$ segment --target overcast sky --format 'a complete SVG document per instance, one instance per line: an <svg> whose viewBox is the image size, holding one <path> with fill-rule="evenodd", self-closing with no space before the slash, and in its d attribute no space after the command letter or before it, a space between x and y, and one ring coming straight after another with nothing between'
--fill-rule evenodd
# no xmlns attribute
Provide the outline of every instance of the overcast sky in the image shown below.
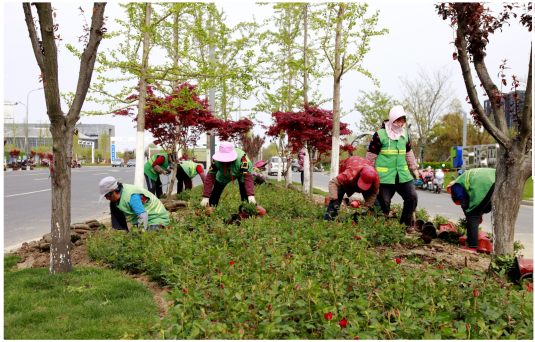
<svg viewBox="0 0 535 342"><path fill-rule="evenodd" d="M389 28L389 34L372 38L370 52L366 55L363 66L381 83L379 89L367 78L352 70L343 77L341 95L343 109L352 109L361 89L367 91L378 89L391 95L400 100L400 77L415 78L420 67L431 71L438 68L450 69L453 75L452 84L456 97L462 101L464 109L469 111L469 105L465 102L466 92L458 62L452 59L454 32L436 13L432 2L392 3L371 2L368 14L380 9L378 28ZM25 103L29 91L42 87L38 80L39 71L29 40L21 2L3 3L3 64L3 99L9 101L21 101ZM496 83L501 61L507 58L507 66L511 68L506 73L510 85L510 76L514 74L522 78L527 76L531 38L531 34L513 19L510 27L505 27L504 31L491 36L486 63L490 73ZM92 3L53 2L56 9L59 29L63 41L59 49L59 83L61 92L75 91L80 61L71 55L64 45L68 42L80 48L77 37L82 34L83 21L77 8L81 5L87 14L87 19L90 23ZM267 6L260 7L251 2L237 2L217 1L218 6L224 8L227 14L227 24L231 26L241 21L251 20L253 15L261 22L272 14ZM135 137L134 123L130 119L107 116L101 117L82 117L80 123L103 123L115 125L117 137ZM47 121L44 93L40 90L31 93L29 101L29 122ZM105 14L109 19L107 24L108 32L118 28L113 19L123 15L122 9L115 3L107 3ZM332 97L332 78L324 78L320 89L325 97ZM350 129L356 130L355 124L359 119L359 113L354 112L341 119L350 125ZM26 112L25 106L14 106L15 122L21 122ZM104 40L98 51L105 51L113 48L113 40ZM135 148L135 143L118 143L118 149ZM242 109L253 107L254 102L242 100ZM266 114L258 116L265 123L270 122L270 116ZM261 127L256 127L255 134L263 134ZM323 107L332 110L332 102ZM97 108L87 104L84 109ZM67 113L67 105L62 108ZM491 6L499 8L498 3ZM509 91L509 86L503 91Z"/></svg>

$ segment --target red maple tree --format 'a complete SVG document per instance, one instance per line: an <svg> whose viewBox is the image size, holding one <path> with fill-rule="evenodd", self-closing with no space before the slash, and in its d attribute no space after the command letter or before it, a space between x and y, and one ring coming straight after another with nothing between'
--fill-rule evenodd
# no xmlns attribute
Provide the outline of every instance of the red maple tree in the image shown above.
<svg viewBox="0 0 535 342"><path fill-rule="evenodd" d="M306 147L310 156L317 152L318 156L317 161L320 162L322 153L325 156L329 155L332 144L332 135L333 117L332 110L328 110L305 104L302 111L297 112L284 112L278 111L271 114L274 119L274 123L268 127L267 135L273 138L278 138L281 131L288 137L288 145L291 146L291 153L296 154L301 148ZM348 129L348 124L340 122L340 136L351 134L351 130ZM311 177L310 190L312 196L312 179L314 163L310 163L310 170Z"/></svg>

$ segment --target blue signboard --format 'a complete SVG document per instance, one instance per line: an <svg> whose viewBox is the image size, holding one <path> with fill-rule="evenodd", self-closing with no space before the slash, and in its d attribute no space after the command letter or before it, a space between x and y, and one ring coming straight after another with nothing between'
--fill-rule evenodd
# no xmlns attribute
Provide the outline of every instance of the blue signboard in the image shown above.
<svg viewBox="0 0 535 342"><path fill-rule="evenodd" d="M111 147L111 161L114 161L115 159L115 144L112 144Z"/></svg>

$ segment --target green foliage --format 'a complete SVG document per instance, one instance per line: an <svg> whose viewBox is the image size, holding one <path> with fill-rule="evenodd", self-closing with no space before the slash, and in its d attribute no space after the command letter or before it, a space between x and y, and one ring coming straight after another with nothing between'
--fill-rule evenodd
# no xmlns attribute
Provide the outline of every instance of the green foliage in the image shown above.
<svg viewBox="0 0 535 342"><path fill-rule="evenodd" d="M75 267L70 273L50 274L48 268L26 269L15 270L4 274L4 339L39 340L43 339L88 340L118 339L122 337L139 338L149 332L151 322L157 311L157 307L152 298L153 294L145 285L124 275L117 271L107 269L84 267Z"/></svg>
<svg viewBox="0 0 535 342"><path fill-rule="evenodd" d="M413 267L407 262L389 251L379 254L371 247L404 241L404 230L396 220L388 221L371 213L360 216L358 220L323 221L326 206L312 204L304 194L274 186L259 185L255 190L257 200L267 211L267 216L242 219L240 226L227 223L240 204L238 186L229 184L222 195L220 203L209 216L183 211L179 222L173 220L169 229L151 233L134 229L128 233L113 231L88 239L88 250L91 258L104 262L115 268L145 273L152 278L172 287L168 299L174 302L163 321L155 320L154 333L143 338L154 338L161 331L169 339L339 339L413 339L464 338L485 339L498 338L533 339L533 296L514 285L508 290L491 280L483 281L484 275L470 269L452 270L434 265ZM190 192L193 203L201 201L202 189L199 185ZM343 208L341 215L348 217L354 211ZM339 322L345 318L348 322L346 328L341 328ZM325 313L332 313L333 321L325 320Z"/></svg>
<svg viewBox="0 0 535 342"><path fill-rule="evenodd" d="M434 219L432 221L434 225L438 228L438 227L440 224L444 224L448 223L449 219L445 217L438 214L436 214Z"/></svg>
<svg viewBox="0 0 535 342"><path fill-rule="evenodd" d="M460 218L456 224L458 234L459 232L462 236L466 236L467 232L467 221L465 218Z"/></svg>
<svg viewBox="0 0 535 342"><path fill-rule="evenodd" d="M243 202L241 206L242 210L242 212L248 215L252 216L257 214L257 206L255 203Z"/></svg>
<svg viewBox="0 0 535 342"><path fill-rule="evenodd" d="M430 216L429 215L425 209L425 208L420 207L418 210L418 207L415 211L416 220L417 219L421 219L427 222L430 220Z"/></svg>
<svg viewBox="0 0 535 342"><path fill-rule="evenodd" d="M375 131L379 130L382 124L383 120L388 120L390 109L398 103L394 100L392 96L377 90L366 92L362 90L358 91L363 95L359 97L354 105L355 110L359 112L361 115L360 121L356 125L361 132L366 131Z"/></svg>
<svg viewBox="0 0 535 342"><path fill-rule="evenodd" d="M430 166L433 170L440 169L444 170L445 171L447 169L452 169L452 163L450 162L424 162L424 169ZM443 163L446 166L442 166Z"/></svg>
<svg viewBox="0 0 535 342"><path fill-rule="evenodd" d="M20 261L21 257L21 256L13 254L5 254L4 257L4 273L6 272L10 272L13 267Z"/></svg>
<svg viewBox="0 0 535 342"><path fill-rule="evenodd" d="M490 269L495 274L502 276L510 273L515 265L515 255L511 254L506 254L502 255L496 255L492 261L491 260Z"/></svg>

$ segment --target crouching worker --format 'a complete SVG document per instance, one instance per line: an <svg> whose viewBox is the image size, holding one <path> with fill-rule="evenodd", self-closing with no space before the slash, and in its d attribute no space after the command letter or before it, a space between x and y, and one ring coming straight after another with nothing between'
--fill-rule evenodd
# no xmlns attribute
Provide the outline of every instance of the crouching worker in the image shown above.
<svg viewBox="0 0 535 342"><path fill-rule="evenodd" d="M166 209L156 196L144 189L135 185L125 184L116 181L114 177L109 176L102 179L99 184L101 196L100 197L99 204L104 197L110 201L110 210L112 221L112 227L117 230L124 230L128 231L127 220L133 225L138 225L146 230L153 231L157 230L161 227L166 227L170 225L169 214Z"/></svg>
<svg viewBox="0 0 535 342"><path fill-rule="evenodd" d="M191 161L181 161L177 166L177 171L176 175L177 183L177 193L180 194L183 190L184 186L186 190L191 190L193 186L192 185L192 179L198 175L199 175L204 184L205 179L205 175L202 166Z"/></svg>
<svg viewBox="0 0 535 342"><path fill-rule="evenodd" d="M204 207L208 205L213 206L218 204L222 193L227 184L230 182L238 181L241 201L247 201L250 203L256 203L254 196L254 184L252 172L252 166L251 162L243 150L233 148L233 144L229 142L221 142L218 152L213 155L213 160L204 183L203 194L203 199L200 204Z"/></svg>
<svg viewBox="0 0 535 342"><path fill-rule="evenodd" d="M254 184L256 185L267 184L267 182L266 178L262 173L262 168L267 164L265 161L261 160L254 164L252 173L253 177Z"/></svg>
<svg viewBox="0 0 535 342"><path fill-rule="evenodd" d="M323 220L333 220L337 215L345 192L349 198L356 192L362 193L365 200L365 202L362 206L366 208L372 207L379 192L380 178L376 170L372 164L364 158L358 156L354 156L344 160L340 165L340 170L338 176L333 179L329 182L329 195L330 201Z"/></svg>
<svg viewBox="0 0 535 342"><path fill-rule="evenodd" d="M175 158L173 154L161 153L153 156L145 163L144 168L144 173L147 186L149 192L153 194L158 198L162 197L163 192L162 185L159 175L162 174L167 175L171 172L168 169L170 163L174 162Z"/></svg>
<svg viewBox="0 0 535 342"><path fill-rule="evenodd" d="M465 215L467 230L467 246L461 247L461 250L473 253L477 253L477 248L479 247L478 230L479 225L482 221L483 214L491 212L492 206L491 200L494 190L496 169L488 168L476 168L468 171L464 173L448 185L447 190L450 194L455 204L460 205Z"/></svg>

